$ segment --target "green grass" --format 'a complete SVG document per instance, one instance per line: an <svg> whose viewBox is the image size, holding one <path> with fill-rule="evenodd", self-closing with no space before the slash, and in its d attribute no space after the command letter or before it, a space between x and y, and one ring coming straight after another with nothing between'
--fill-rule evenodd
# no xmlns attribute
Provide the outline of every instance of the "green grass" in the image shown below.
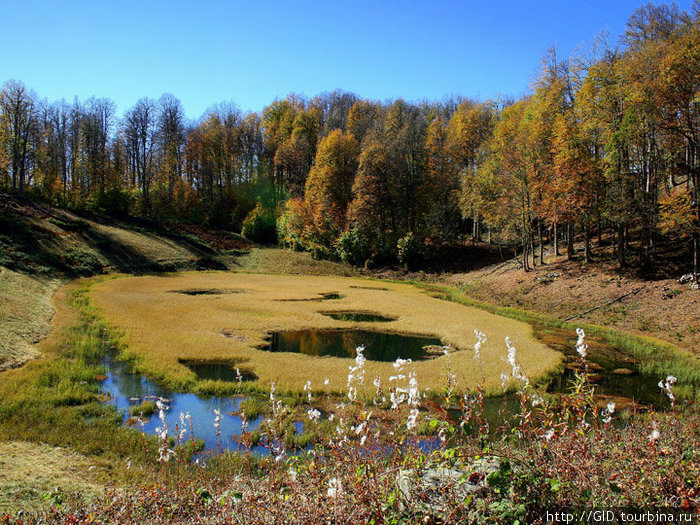
<svg viewBox="0 0 700 525"><path fill-rule="evenodd" d="M313 259L309 252L299 252L275 248L253 248L248 252L239 256L233 266L235 270L247 272L294 275L363 276L363 272L348 264L324 260Z"/></svg>

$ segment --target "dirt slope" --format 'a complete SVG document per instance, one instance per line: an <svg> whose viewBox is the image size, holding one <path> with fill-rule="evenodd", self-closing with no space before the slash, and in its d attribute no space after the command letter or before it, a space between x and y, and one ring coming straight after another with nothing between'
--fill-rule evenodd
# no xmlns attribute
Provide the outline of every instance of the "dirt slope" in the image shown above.
<svg viewBox="0 0 700 525"><path fill-rule="evenodd" d="M513 306L552 315L562 319L578 320L612 327L631 333L656 337L700 356L700 292L674 279L644 280L620 273L613 262L598 262L587 265L581 261L567 261L565 256L556 257L550 256L544 260L549 264L538 266L534 271L526 272L513 260L468 273L457 273L442 278L463 288L476 299L502 306Z"/></svg>

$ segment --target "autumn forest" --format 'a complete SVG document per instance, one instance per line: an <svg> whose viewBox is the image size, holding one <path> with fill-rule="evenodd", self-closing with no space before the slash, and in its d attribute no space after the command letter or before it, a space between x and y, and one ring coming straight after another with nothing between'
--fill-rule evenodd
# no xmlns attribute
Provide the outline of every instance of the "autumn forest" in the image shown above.
<svg viewBox="0 0 700 525"><path fill-rule="evenodd" d="M232 104L216 104L198 122L187 120L181 102L172 95L140 100L120 117L114 104L105 97L73 102L44 100L17 80L4 83L0 97L0 191L71 208L121 216L134 215L199 223L242 232L246 237L360 265L398 261L405 264L440 254L454 246L477 240L516 251L526 269L543 262L545 244L574 258L574 239L584 246L579 256L589 260L596 245L605 241L621 264L645 271L654 265L658 243L674 238L687 254L686 271L698 272L700 226L700 9L682 13L677 7L645 5L633 13L619 44L599 37L595 46L565 60L553 48L545 53L530 94L522 98L483 101L455 97L438 101L372 101L340 90L308 98L291 94L256 113L244 113Z"/></svg>

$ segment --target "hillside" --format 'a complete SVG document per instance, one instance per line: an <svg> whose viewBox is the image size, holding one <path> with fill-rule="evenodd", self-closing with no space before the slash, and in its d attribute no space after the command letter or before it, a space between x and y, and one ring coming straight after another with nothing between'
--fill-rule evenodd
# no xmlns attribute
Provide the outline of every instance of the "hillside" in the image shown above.
<svg viewBox="0 0 700 525"><path fill-rule="evenodd" d="M62 209L21 200L0 193L0 320L0 371L21 365L40 354L33 344L47 335L53 311L52 296L59 285L77 277L111 273L143 274L185 270L232 269L270 273L328 275L358 275L357 271L350 266L333 262L313 260L308 253L288 252L273 248L261 248L233 233L180 223L165 224L141 219L120 220L92 215L79 215Z"/></svg>
<svg viewBox="0 0 700 525"><path fill-rule="evenodd" d="M565 256L554 257L551 253L545 258L547 264L538 266L533 271L525 272L514 259L467 273L455 273L442 277L447 282L458 286L474 299L501 306L511 306L555 316L562 319L608 326L630 333L658 338L700 356L700 292L688 284L667 276L652 280L644 280L631 273L620 272L615 263L602 257L596 262L587 265L581 260L568 261Z"/></svg>

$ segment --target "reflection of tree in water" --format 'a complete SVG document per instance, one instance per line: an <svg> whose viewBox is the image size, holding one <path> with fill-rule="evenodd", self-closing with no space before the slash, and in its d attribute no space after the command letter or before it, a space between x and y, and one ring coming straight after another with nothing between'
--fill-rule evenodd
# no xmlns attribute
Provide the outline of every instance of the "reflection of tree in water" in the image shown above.
<svg viewBox="0 0 700 525"><path fill-rule="evenodd" d="M361 346L366 346L365 357L370 360L383 361L394 361L397 357L410 358L415 360L423 358L426 354L422 347L442 344L440 340L436 338L386 333L362 330L304 330L304 331L273 332L270 350L274 352L293 352L316 356L330 356L352 358L356 357L356 347Z"/></svg>

